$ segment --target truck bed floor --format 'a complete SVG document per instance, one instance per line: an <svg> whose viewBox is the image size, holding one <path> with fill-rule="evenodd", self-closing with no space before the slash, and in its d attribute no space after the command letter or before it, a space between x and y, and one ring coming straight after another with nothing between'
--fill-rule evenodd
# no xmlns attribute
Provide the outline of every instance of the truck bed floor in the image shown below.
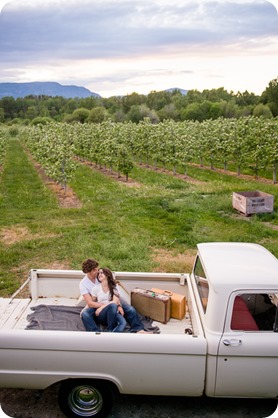
<svg viewBox="0 0 278 418"><path fill-rule="evenodd" d="M40 298L36 300L31 300L30 298L24 299L8 299L0 298L0 329L25 329L28 324L27 316L32 312L31 308L38 305L53 305L76 306L77 300L72 298ZM184 333L185 329L192 327L189 315L187 312L185 317L183 320L179 320L171 318L169 322L166 325L156 321L153 322L153 326L158 326L162 334L177 334Z"/></svg>

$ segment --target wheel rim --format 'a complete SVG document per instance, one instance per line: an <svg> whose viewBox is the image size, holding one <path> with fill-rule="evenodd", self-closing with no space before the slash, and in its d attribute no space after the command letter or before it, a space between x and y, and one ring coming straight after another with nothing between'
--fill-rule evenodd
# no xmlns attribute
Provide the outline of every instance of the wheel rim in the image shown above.
<svg viewBox="0 0 278 418"><path fill-rule="evenodd" d="M73 389L69 396L69 407L73 412L81 417L90 417L96 415L102 409L103 405L103 398L100 392L96 388L92 386L82 385L83 386L78 386Z"/></svg>

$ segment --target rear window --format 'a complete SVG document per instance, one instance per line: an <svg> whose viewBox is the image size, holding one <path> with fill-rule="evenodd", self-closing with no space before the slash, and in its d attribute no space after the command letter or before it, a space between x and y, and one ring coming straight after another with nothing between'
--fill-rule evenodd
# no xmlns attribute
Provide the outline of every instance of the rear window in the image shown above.
<svg viewBox="0 0 278 418"><path fill-rule="evenodd" d="M201 262L199 257L198 256L194 267L194 276L198 291L199 295L204 311L205 313L206 311L207 304L209 292L209 287L207 279Z"/></svg>

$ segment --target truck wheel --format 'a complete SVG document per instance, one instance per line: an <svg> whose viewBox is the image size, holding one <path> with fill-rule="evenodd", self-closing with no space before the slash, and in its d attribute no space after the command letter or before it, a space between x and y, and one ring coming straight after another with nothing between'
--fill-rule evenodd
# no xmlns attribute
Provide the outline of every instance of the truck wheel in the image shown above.
<svg viewBox="0 0 278 418"><path fill-rule="evenodd" d="M81 379L83 380L68 380L61 383L58 395L58 402L61 410L68 418L78 418L82 417L91 418L91 417L98 418L106 417L113 405L114 399L114 393L109 383L91 380Z"/></svg>

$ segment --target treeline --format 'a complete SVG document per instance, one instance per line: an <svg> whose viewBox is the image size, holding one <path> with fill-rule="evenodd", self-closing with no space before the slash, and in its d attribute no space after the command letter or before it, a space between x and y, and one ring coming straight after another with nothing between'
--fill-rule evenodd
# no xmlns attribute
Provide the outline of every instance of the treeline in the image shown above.
<svg viewBox="0 0 278 418"><path fill-rule="evenodd" d="M214 120L220 118L238 118L248 116L255 116L267 118L278 117L278 78L271 81L261 96L256 95L247 91L240 93L229 92L222 88L201 91L189 90L184 96L180 90L152 92L147 95L143 95L136 93L120 97L116 96L108 98L91 97L82 99L77 98L71 99L66 99L62 97L36 96L29 96L22 98L5 97L0 100L0 123L11 124L17 123L29 125L51 121L73 123L77 122L100 123L109 119L115 122L129 122L138 123L147 118L154 124L167 120L172 120L178 122L189 120L201 122L210 119Z"/></svg>

